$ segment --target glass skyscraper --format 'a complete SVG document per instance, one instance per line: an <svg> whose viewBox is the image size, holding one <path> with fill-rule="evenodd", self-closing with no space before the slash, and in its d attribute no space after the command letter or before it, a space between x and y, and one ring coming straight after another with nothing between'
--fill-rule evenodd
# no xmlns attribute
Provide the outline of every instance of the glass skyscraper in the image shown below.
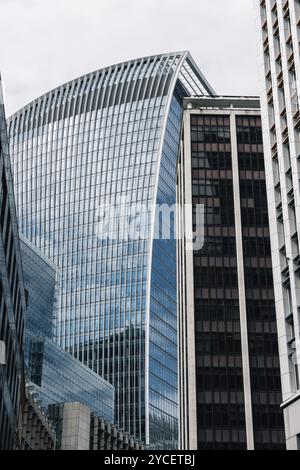
<svg viewBox="0 0 300 470"><path fill-rule="evenodd" d="M87 75L63 85L32 102L10 118L10 138L18 212L21 232L58 265L61 271L60 291L56 324L56 339L60 345L114 385L116 389L116 423L151 446L159 448L174 448L177 444L177 325L176 302L176 242L173 236L168 240L154 239L155 204L174 204L176 197L176 166L179 148L182 113L182 97L193 95L210 95L214 93L187 52L154 56L122 63ZM99 236L99 222L102 216L101 207L108 202L120 208L108 225L108 236ZM130 225L134 232L142 227L150 235L144 237L126 236L122 208L126 204L134 213ZM141 204L152 204L150 217L136 216Z"/></svg>
<svg viewBox="0 0 300 470"><path fill-rule="evenodd" d="M21 236L21 248L24 283L27 294L26 326L25 331L24 354L26 369L26 378L29 382L28 386L36 396L42 407L47 414L48 406L68 402L79 402L88 407L97 416L102 418L111 423L114 421L114 387L101 377L60 347L53 340L53 331L54 309L57 294L56 285L59 274L56 266L25 238Z"/></svg>

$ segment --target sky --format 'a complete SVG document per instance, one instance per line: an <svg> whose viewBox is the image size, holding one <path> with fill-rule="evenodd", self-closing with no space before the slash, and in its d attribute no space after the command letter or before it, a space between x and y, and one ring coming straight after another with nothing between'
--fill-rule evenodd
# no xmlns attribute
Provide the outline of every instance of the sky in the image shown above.
<svg viewBox="0 0 300 470"><path fill-rule="evenodd" d="M189 50L202 72L218 94L239 95L255 95L259 93L254 0L0 0L0 71L2 76L7 116L42 94L68 81L92 71L120 62L136 58L159 53Z"/></svg>

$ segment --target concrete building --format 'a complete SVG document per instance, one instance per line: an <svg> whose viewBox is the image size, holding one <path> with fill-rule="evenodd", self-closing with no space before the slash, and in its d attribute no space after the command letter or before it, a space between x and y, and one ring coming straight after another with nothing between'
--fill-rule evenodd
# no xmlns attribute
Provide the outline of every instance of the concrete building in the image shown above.
<svg viewBox="0 0 300 470"><path fill-rule="evenodd" d="M30 387L26 386L25 389L25 394L23 398L21 421L18 431L20 445L19 446L19 450L55 450L56 438L56 434L53 426L44 412L40 407L38 402L31 392Z"/></svg>
<svg viewBox="0 0 300 470"><path fill-rule="evenodd" d="M300 329L300 253L299 249L300 235L300 181L299 177L300 167L300 117L299 107L300 91L300 51L299 47L300 31L300 4L298 0L257 0L257 22L262 88L261 99L268 203L269 211L272 257L279 344L280 363L282 386L282 407L284 412L287 449L300 449L300 343L299 339Z"/></svg>
<svg viewBox="0 0 300 470"><path fill-rule="evenodd" d="M4 106L0 78L0 339L2 355L0 366L0 449L14 449L19 447L17 428L20 417L20 401L23 373L23 357L24 319L26 306L23 279L17 221L8 143Z"/></svg>
<svg viewBox="0 0 300 470"><path fill-rule="evenodd" d="M202 450L285 449L285 441L281 403L281 391L277 334L271 256L260 111L258 98L227 97L197 97L184 100L182 151L178 169L178 202L185 211L178 214L178 279L180 400L180 448ZM192 230L197 233L197 245L190 242L188 235Z"/></svg>
<svg viewBox="0 0 300 470"><path fill-rule="evenodd" d="M144 450L144 445L123 430L118 429L116 426L94 415L89 408L79 403L74 402L57 405L49 407L49 415L56 426L57 436L56 449L61 450Z"/></svg>

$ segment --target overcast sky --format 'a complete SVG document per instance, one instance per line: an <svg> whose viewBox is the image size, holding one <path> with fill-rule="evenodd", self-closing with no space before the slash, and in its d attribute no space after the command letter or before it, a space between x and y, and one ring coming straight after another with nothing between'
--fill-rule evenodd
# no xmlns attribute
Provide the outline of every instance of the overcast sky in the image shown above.
<svg viewBox="0 0 300 470"><path fill-rule="evenodd" d="M259 92L256 42L254 0L0 0L0 69L4 83L7 116L43 93L65 82L96 69L127 60L153 54L178 50L189 50L200 68L218 94L232 94L253 95Z"/></svg>

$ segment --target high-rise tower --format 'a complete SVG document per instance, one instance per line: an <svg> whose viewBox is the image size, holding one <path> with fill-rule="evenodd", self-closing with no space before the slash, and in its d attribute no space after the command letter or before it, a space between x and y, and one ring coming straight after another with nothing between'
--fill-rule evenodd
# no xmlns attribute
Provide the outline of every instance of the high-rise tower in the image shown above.
<svg viewBox="0 0 300 470"><path fill-rule="evenodd" d="M285 441L281 403L281 391L276 317L272 273L269 227L259 99L236 97L203 97L184 100L183 150L178 171L178 196L181 206L188 207L191 215L179 218L179 231L187 233L193 217L194 232L198 224L199 241L193 246L181 236L178 246L178 259L180 390L180 447L184 449L216 450L267 449L285 449ZM203 220L197 220L197 211L203 212Z"/></svg>
<svg viewBox="0 0 300 470"><path fill-rule="evenodd" d="M155 204L174 205L176 197L176 168L180 138L183 96L212 94L213 91L195 65L189 54L185 52L154 56L123 63L92 73L63 85L32 102L10 118L10 139L19 219L21 232L58 265L61 271L60 297L57 315L57 340L59 344L113 384L116 389L116 423L153 447L174 448L177 444L177 326L176 303L176 243L173 229L168 240L155 239L154 223L156 215ZM111 207L105 234L99 228L107 203ZM129 210L130 231L126 228L124 206ZM144 236L134 236L141 229L149 233ZM151 211L146 211L140 207L151 204Z"/></svg>

